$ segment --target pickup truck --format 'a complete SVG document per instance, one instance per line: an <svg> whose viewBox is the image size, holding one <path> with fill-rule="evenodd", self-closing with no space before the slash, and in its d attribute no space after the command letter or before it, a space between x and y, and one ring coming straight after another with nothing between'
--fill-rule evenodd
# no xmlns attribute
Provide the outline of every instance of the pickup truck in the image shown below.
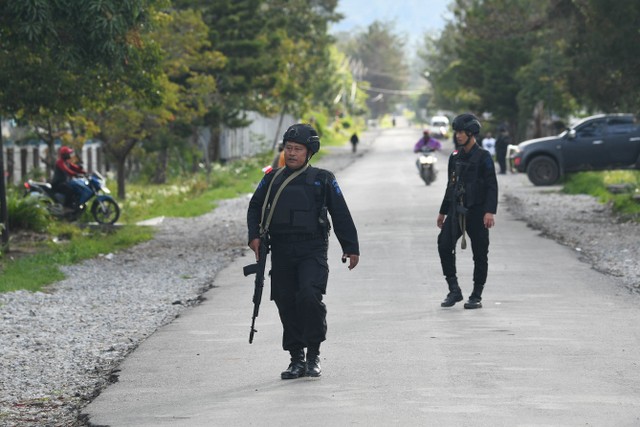
<svg viewBox="0 0 640 427"><path fill-rule="evenodd" d="M557 136L534 139L522 142L515 147L509 160L518 172L526 172L529 179L536 186L553 185L566 173L593 170L632 169L640 169L640 124L634 114L602 114L585 118Z"/></svg>

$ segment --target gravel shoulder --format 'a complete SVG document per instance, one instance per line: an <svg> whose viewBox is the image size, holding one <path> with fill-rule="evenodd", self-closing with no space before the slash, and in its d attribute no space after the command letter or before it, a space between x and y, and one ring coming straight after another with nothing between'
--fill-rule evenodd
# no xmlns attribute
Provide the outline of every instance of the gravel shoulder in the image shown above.
<svg viewBox="0 0 640 427"><path fill-rule="evenodd" d="M611 206L599 203L594 197L586 195L569 195L562 193L560 186L544 187L535 187L530 184L524 174L502 176L499 183L502 196L502 204L517 218L526 222L529 227L540 231L543 236L550 238L579 252L582 260L590 265L596 270L618 279L622 287L631 292L640 292L640 224L623 219L613 212Z"/></svg>
<svg viewBox="0 0 640 427"><path fill-rule="evenodd" d="M162 221L153 240L124 251L99 257L64 269L67 279L36 293L22 291L0 294L0 355L0 426L87 426L81 414L83 407L111 382L117 381L118 367L125 357L158 328L169 323L185 310L201 301L202 294L213 286L215 275L246 250L246 232L245 217L249 195L220 203L214 211L197 218L167 218ZM522 175L500 176L501 204L517 217L547 236L580 252L584 260L600 271L619 278L621 289L640 292L640 268L637 255L640 251L640 224L620 222L607 206L600 205L592 197L563 195L556 187L538 188L531 186ZM375 134L363 135L357 156L350 155L350 147L338 147L316 164L338 172L365 154Z"/></svg>

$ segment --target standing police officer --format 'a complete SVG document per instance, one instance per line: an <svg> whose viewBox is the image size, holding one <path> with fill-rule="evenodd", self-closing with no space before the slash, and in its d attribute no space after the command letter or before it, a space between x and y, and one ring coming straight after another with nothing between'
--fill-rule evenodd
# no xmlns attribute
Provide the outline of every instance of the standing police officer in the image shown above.
<svg viewBox="0 0 640 427"><path fill-rule="evenodd" d="M470 236L474 265L473 278L473 291L464 306L467 310L481 308L482 293L487 278L488 264L489 229L495 225L494 216L497 210L498 190L494 164L490 153L478 145L476 139L481 127L479 120L473 114L465 113L456 117L452 124L457 149L451 154L448 164L448 186L437 219L437 225L441 230L438 237L438 249L444 274L450 291L440 306L450 307L463 300L456 273L456 244L462 235L462 249L466 247L465 231Z"/></svg>
<svg viewBox="0 0 640 427"><path fill-rule="evenodd" d="M321 368L319 363L320 345L326 338L326 307L322 300L325 293L328 279L328 238L330 226L327 211L331 217L333 227L343 251L342 261L349 260L348 268L353 269L359 263L359 246L356 228L338 183L331 172L310 166L309 159L319 150L320 140L314 128L306 124L294 124L285 131L283 139L285 158L285 167L267 173L259 184L250 202L247 215L249 244L258 259L261 229L267 228L270 239L272 257L271 282L271 299L275 301L283 327L283 349L291 354L291 364L281 375L281 379L293 379L305 376L317 377L321 375Z"/></svg>

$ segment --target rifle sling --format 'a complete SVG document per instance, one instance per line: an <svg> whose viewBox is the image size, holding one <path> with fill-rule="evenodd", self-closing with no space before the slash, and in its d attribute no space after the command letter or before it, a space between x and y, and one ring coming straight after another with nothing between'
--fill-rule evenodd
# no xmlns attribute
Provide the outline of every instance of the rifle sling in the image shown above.
<svg viewBox="0 0 640 427"><path fill-rule="evenodd" d="M269 213L265 222L265 213L269 204L269 197L273 184L278 176L283 172L285 168L278 169L270 183L262 208L262 220L260 228L260 235L262 236L268 232L269 227L274 211L275 206L283 189L294 179L305 171L306 171L309 166L308 162L304 167L294 172L288 177L284 181L280 186L277 191L272 202L270 204Z"/></svg>
<svg viewBox="0 0 640 427"><path fill-rule="evenodd" d="M465 233L466 235L466 214L456 213L457 215L462 236L461 243L461 249L466 249L467 245L466 238ZM481 154L481 151L478 149L470 158L462 173L456 178L459 179L464 175L469 167L473 162L477 161Z"/></svg>

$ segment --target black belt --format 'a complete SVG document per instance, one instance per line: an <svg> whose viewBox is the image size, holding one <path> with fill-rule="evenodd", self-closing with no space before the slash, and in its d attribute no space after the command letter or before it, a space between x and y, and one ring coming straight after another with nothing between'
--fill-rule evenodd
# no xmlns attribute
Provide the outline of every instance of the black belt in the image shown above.
<svg viewBox="0 0 640 427"><path fill-rule="evenodd" d="M307 233L285 234L270 235L272 241L281 242L296 242L312 240L324 238L323 233L317 232L319 233Z"/></svg>

